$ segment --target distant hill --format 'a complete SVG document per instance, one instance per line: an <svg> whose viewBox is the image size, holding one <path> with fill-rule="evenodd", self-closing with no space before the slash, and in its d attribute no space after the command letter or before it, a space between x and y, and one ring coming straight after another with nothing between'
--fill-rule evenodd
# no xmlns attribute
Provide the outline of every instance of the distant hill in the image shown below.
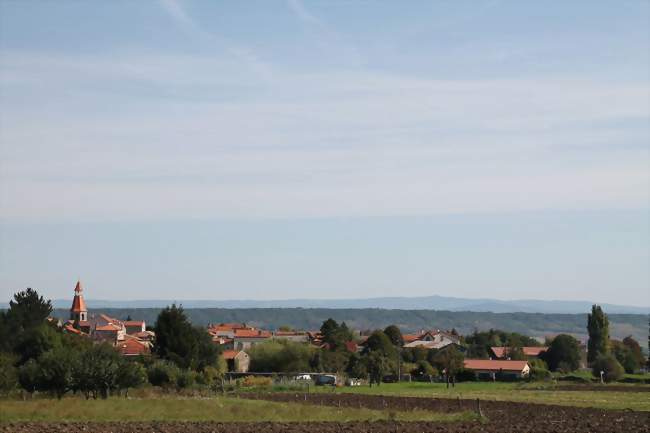
<svg viewBox="0 0 650 433"><path fill-rule="evenodd" d="M422 297L385 297L361 299L298 299L261 301L251 300L226 300L222 301L208 300L153 300L113 301L86 299L88 305L97 308L161 308L174 302L182 304L187 308L327 308L338 309L355 308L359 309L372 308L378 308L383 309L464 311L506 313L522 312L535 313L558 313L571 314L586 313L590 310L593 303L588 301L530 300L513 300L473 299L449 297L434 295ZM630 306L607 304L600 304L608 314L650 314L650 306ZM69 306L70 300L53 300L55 308L65 308Z"/></svg>
<svg viewBox="0 0 650 433"><path fill-rule="evenodd" d="M365 330L383 328L390 324L396 324L405 331L414 331L422 329L450 329L455 328L462 334L471 333L474 329L485 330L492 328L513 332L518 332L541 339L545 336L561 333L568 333L586 341L587 314L500 313L484 312L378 309L290 308L187 308L186 311L193 324L204 326L209 323L232 322L244 322L252 326L275 329L285 325L298 329L311 330L318 329L324 320L331 317L338 321L344 321L354 329ZM648 335L648 316L631 314L608 314L611 325L611 336L620 339L630 334L644 345ZM128 316L146 321L148 325L153 325L160 310L159 308L95 308L90 310L90 314L102 312L117 318L124 319ZM54 311L57 316L65 318L69 314L67 308Z"/></svg>

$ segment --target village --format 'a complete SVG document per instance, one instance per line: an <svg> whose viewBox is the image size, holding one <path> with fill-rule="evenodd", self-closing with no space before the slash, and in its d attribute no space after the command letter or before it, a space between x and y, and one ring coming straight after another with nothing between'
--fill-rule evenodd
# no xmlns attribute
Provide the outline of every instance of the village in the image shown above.
<svg viewBox="0 0 650 433"><path fill-rule="evenodd" d="M150 355L155 341L155 334L144 321L130 318L122 320L102 314L90 314L84 298L84 288L79 280L75 287L69 318L58 323L64 332L87 337L94 341L110 343L123 357L137 357ZM272 371L251 373L249 352L258 344L271 341L285 341L307 345L320 349L329 349L330 343L324 340L321 330L274 330L260 329L241 323L221 323L208 325L206 330L215 345L219 347L220 355L226 361L228 377L239 377L247 374L266 375L277 374ZM511 359L512 348L507 346L491 346L487 359L463 358L463 369L474 373L477 380L515 380L528 378L531 370L531 361L540 359L548 347L541 346L520 346L522 356L517 359ZM401 345L397 349L428 351L432 349L441 354L448 350L464 353L466 348L461 341L461 336L454 330L429 329L409 334L401 334ZM369 336L353 332L350 341L344 341L344 351L358 355L366 350ZM322 378L326 381L345 382L335 374L308 375L309 372L296 371L289 374L298 377ZM391 380L413 380L411 372L399 372L398 377ZM350 383L358 384L355 377Z"/></svg>

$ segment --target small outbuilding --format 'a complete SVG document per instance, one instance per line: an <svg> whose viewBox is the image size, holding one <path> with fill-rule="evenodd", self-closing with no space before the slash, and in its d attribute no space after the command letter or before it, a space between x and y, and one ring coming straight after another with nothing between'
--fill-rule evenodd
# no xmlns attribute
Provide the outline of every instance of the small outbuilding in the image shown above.
<svg viewBox="0 0 650 433"><path fill-rule="evenodd" d="M474 371L479 379L486 380L514 380L524 378L528 376L530 372L530 367L527 361L507 360L494 360L472 359L464 359L464 365L465 369Z"/></svg>
<svg viewBox="0 0 650 433"><path fill-rule="evenodd" d="M229 372L245 373L249 371L250 360L249 356L246 352L239 350L225 350L222 355L226 362Z"/></svg>

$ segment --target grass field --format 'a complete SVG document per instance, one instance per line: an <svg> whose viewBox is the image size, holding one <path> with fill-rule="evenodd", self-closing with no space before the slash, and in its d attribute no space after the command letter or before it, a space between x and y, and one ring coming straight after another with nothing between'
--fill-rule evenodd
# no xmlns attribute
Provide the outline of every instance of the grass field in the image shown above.
<svg viewBox="0 0 650 433"><path fill-rule="evenodd" d="M553 404L583 407L591 407L607 409L631 409L637 411L650 411L650 392L591 391L587 390L571 391L562 391L550 386L534 384L471 382L457 383L455 388L447 389L445 384L440 383L404 382L370 387L366 386L337 388L334 390L328 387L317 387L311 388L319 392L342 392L391 395L424 397L480 399L487 400L526 402L530 403ZM630 385L630 387L637 387L641 385ZM607 385L603 385L603 389L607 389Z"/></svg>
<svg viewBox="0 0 650 433"><path fill-rule="evenodd" d="M406 412L392 412L353 408L340 408L289 403L281 403L230 398L163 398L135 399L113 398L106 400L87 400L80 398L71 397L60 400L41 398L27 401L0 399L0 422L33 421L200 421L240 422L245 421L261 422L270 421L282 422L313 421L375 421L392 419L403 421L457 421L474 419L475 415L471 413L443 414L419 410Z"/></svg>

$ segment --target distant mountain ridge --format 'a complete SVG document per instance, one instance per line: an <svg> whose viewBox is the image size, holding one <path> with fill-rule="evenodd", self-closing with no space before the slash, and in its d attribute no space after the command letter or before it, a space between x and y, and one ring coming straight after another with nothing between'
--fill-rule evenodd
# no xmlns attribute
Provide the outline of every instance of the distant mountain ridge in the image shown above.
<svg viewBox="0 0 650 433"><path fill-rule="evenodd" d="M89 308L161 308L174 303L183 305L186 309L197 308L310 308L353 309L379 309L464 311L502 313L518 313L571 314L588 313L595 302L583 301L539 300L514 300L476 299L461 298L434 295L419 297L386 297L347 299L303 299L269 300L151 300L118 301L86 299ZM650 314L650 306L630 306L599 303L608 314ZM71 299L57 299L52 301L55 308L65 308L70 305ZM9 304L3 303L1 308L6 308Z"/></svg>

